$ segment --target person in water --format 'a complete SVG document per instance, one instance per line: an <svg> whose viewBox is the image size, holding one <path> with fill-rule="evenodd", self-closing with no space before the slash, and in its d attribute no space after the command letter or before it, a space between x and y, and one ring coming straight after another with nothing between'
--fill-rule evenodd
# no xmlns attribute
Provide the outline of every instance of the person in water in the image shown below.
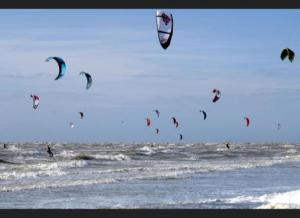
<svg viewBox="0 0 300 218"><path fill-rule="evenodd" d="M9 148L7 146L7 144L3 144L3 148L5 149Z"/></svg>
<svg viewBox="0 0 300 218"><path fill-rule="evenodd" d="M53 157L53 154L49 145L47 145L48 151L47 149L47 153L49 154L49 157Z"/></svg>
<svg viewBox="0 0 300 218"><path fill-rule="evenodd" d="M229 143L227 143L226 146L229 150L230 148Z"/></svg>

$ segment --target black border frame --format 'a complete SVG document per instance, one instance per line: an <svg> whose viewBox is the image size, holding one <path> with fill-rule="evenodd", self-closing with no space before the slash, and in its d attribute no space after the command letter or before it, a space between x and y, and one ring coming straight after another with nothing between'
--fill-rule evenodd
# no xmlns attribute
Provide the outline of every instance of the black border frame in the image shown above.
<svg viewBox="0 0 300 218"><path fill-rule="evenodd" d="M157 218L176 218L178 217L183 218L187 217L198 218L210 218L214 217L223 218L221 217L236 218L259 217L268 218L291 217L299 217L300 210L294 209L276 209L272 210L264 209L15 209L9 210L5 209L0 211L0 217L16 217L47 218L70 217L75 218L79 217L92 218L98 218L103 217L108 218L119 217L142 218L146 217Z"/></svg>
<svg viewBox="0 0 300 218"><path fill-rule="evenodd" d="M212 9L246 9L244 8L251 9L257 8L262 9L287 9L300 8L300 2L296 0L236 0L146 0L83 0L48 0L44 1L40 0L8 0L0 2L0 8L5 9L13 8L32 9L52 8L71 9L88 9L103 8L126 9L158 8L166 8L191 9L195 8Z"/></svg>
<svg viewBox="0 0 300 218"><path fill-rule="evenodd" d="M300 9L300 1L294 0L284 0L278 1L264 0L266 1L258 0L110 0L106 1L96 0L48 0L44 1L40 0L9 0L0 2L0 9L147 9L151 8L190 9L274 9ZM153 218L166 217L174 218L179 217L190 217L205 218L216 217L220 218L225 217L233 218L238 217L244 218L249 217L277 218L278 217L299 217L300 210L290 209L277 210L231 209L220 210L210 209L193 209L189 210L183 209L155 209L151 210L147 209L73 209L13 209L0 209L0 215L2 218L13 217L36 217L40 218L77 217L93 218L106 217L149 217Z"/></svg>

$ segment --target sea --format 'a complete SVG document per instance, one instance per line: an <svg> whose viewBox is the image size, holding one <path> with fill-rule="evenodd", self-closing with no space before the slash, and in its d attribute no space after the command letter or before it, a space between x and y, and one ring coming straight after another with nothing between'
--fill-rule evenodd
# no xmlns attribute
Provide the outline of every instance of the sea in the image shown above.
<svg viewBox="0 0 300 218"><path fill-rule="evenodd" d="M0 209L69 209L73 208L88 209L148 208L153 209L278 209L300 208L300 144L270 143L232 143L229 150L224 143L96 143L92 144L72 143L33 142L35 143L8 143L6 148L0 143ZM47 145L49 145L54 155L51 159L47 153Z"/></svg>

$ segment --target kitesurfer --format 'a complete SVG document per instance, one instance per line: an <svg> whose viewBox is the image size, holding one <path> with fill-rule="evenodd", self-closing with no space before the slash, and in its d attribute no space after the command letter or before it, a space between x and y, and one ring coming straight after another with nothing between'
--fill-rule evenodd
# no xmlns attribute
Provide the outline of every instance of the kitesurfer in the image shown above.
<svg viewBox="0 0 300 218"><path fill-rule="evenodd" d="M160 129L156 128L156 134L159 134L159 130Z"/></svg>
<svg viewBox="0 0 300 218"><path fill-rule="evenodd" d="M47 152L49 155L49 157L53 157L53 151L52 153L51 149L49 145L47 145Z"/></svg>
<svg viewBox="0 0 300 218"><path fill-rule="evenodd" d="M180 135L180 140L184 139L183 138L183 135L181 133Z"/></svg>
<svg viewBox="0 0 300 218"><path fill-rule="evenodd" d="M229 150L230 148L229 143L226 143L226 146Z"/></svg>

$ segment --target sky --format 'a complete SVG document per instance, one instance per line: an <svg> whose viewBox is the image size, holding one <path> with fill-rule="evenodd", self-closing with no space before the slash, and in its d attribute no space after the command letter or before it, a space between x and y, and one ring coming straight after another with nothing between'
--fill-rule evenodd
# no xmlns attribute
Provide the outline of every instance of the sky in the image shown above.
<svg viewBox="0 0 300 218"><path fill-rule="evenodd" d="M300 49L298 21L300 20L300 10L226 9L167 9L174 17L174 34L169 48L165 50L161 47L158 40L155 15L156 9L140 9L136 10L120 9L71 10L67 9L17 10L1 9L0 14L0 48L1 52L0 65L0 97L2 101L0 109L0 141L21 142L41 141L74 142L179 142L179 134L183 135L183 142L221 142L225 141L248 142L300 142L299 114L300 102L300 65L297 54ZM55 62L44 62L49 56L59 56L65 60L67 67L65 76L61 80L53 81L59 72ZM280 56L282 48L290 47L296 54L294 62L281 61ZM89 72L93 78L93 84L89 91L85 89L86 79L78 73L82 71ZM40 104L37 110L33 109L30 94L37 94L40 98ZM222 97L218 102L212 103L214 87L222 91ZM174 128L171 119L174 115L180 123L179 129ZM251 118L250 128L245 126L245 115ZM151 118L152 124L151 128L146 127L146 117ZM204 110L208 113L205 122L199 110ZM152 109L160 110L161 115L158 119ZM81 120L78 111L85 112L85 118ZM72 130L68 125L71 121L76 125ZM282 128L277 131L277 123L281 123ZM155 134L155 128L160 128L160 134Z"/></svg>

